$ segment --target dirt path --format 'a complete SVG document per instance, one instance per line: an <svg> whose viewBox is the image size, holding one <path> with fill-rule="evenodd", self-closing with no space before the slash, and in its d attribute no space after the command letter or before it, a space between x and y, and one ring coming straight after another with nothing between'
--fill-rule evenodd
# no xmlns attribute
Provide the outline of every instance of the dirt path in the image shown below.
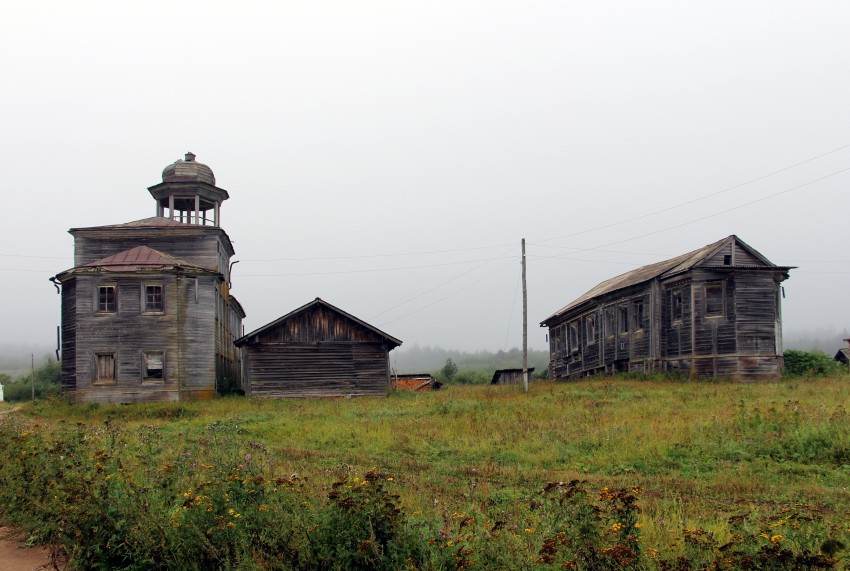
<svg viewBox="0 0 850 571"><path fill-rule="evenodd" d="M0 410L0 416L3 416L17 411L21 409L21 407L19 406L15 406L11 408L6 410Z"/></svg>
<svg viewBox="0 0 850 571"><path fill-rule="evenodd" d="M50 561L49 550L45 547L26 547L23 536L13 535L13 531L8 528L0 527L0 571L31 571L53 569Z"/></svg>

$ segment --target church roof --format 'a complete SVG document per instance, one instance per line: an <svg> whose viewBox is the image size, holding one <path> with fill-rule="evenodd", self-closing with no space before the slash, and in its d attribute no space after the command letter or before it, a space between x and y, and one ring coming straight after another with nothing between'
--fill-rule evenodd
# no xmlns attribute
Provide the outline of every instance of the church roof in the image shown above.
<svg viewBox="0 0 850 571"><path fill-rule="evenodd" d="M215 186L215 177L210 167L195 160L196 155L190 152L185 154L185 160L178 160L171 164L165 167L162 173L162 178L163 182L201 182Z"/></svg>

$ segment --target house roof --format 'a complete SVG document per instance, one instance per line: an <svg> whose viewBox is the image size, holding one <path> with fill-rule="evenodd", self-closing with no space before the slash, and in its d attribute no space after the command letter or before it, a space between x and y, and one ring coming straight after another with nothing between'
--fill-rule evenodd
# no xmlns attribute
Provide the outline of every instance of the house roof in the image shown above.
<svg viewBox="0 0 850 571"><path fill-rule="evenodd" d="M250 338L271 329L301 313L318 306L323 306L345 317L385 339L391 345L390 349L400 346L402 341L382 331L360 319L317 297L316 299L267 324L245 335L234 341L237 346L241 346L247 343Z"/></svg>
<svg viewBox="0 0 850 571"><path fill-rule="evenodd" d="M138 246L129 249L63 272L59 275L73 273L102 271L121 272L134 272L146 270L158 270L180 268L206 272L212 272L210 270L174 257L146 246Z"/></svg>
<svg viewBox="0 0 850 571"><path fill-rule="evenodd" d="M834 357L834 360L844 363L850 363L850 348L840 348Z"/></svg>
<svg viewBox="0 0 850 571"><path fill-rule="evenodd" d="M746 244L735 235L731 235L716 242L695 250L670 259L644 266L614 277L602 282L587 292L541 322L541 326L545 326L549 321L560 316L584 303L612 292L649 281L653 279L661 279L671 277L689 270L697 266L714 269L732 270L737 269L758 269L787 270L793 268L789 266L776 266L756 250ZM721 265L705 264L712 256L726 246L733 242L747 251L759 264Z"/></svg>

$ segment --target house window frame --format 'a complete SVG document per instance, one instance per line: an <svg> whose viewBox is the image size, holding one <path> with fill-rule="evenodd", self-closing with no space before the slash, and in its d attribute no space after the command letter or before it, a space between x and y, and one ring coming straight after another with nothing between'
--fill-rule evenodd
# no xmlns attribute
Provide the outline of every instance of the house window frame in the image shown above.
<svg viewBox="0 0 850 571"><path fill-rule="evenodd" d="M671 324L675 326L683 324L684 312L684 293L682 288L678 288L671 290L670 304L671 310Z"/></svg>
<svg viewBox="0 0 850 571"><path fill-rule="evenodd" d="M164 383L166 379L166 352L163 350L145 350L141 352L141 367L142 381L145 383ZM156 355L160 356L160 376L149 376L148 357Z"/></svg>
<svg viewBox="0 0 850 571"><path fill-rule="evenodd" d="M165 313L165 305L166 301L165 296L165 288L163 283L158 281L153 281L149 282L143 282L141 288L141 303L142 313L145 314L160 315ZM148 305L148 288L152 288L158 286L160 298L159 308L150 308Z"/></svg>
<svg viewBox="0 0 850 571"><path fill-rule="evenodd" d="M632 300L632 317L633 321L632 325L634 333L641 332L645 330L644 326L646 306L646 300L643 298Z"/></svg>
<svg viewBox="0 0 850 571"><path fill-rule="evenodd" d="M94 292L94 313L97 315L114 315L118 313L118 285L114 282L100 282L96 284ZM111 303L112 307L110 309L110 302L107 298L104 302L104 306L101 305L101 290L109 290L112 289L112 298Z"/></svg>
<svg viewBox="0 0 850 571"><path fill-rule="evenodd" d="M707 319L723 319L726 314L726 288L724 282L709 282L704 285L703 291L704 297L704 317ZM720 294L720 311L709 310L709 290L719 290Z"/></svg>
<svg viewBox="0 0 850 571"><path fill-rule="evenodd" d="M617 317L618 321L618 331L619 335L628 335L630 328L630 324L629 320L630 316L629 308L628 304L618 304L618 313Z"/></svg>
<svg viewBox="0 0 850 571"><path fill-rule="evenodd" d="M617 330L617 322L616 324L617 315L614 306L609 306L604 309L604 321L603 325L606 338L614 338Z"/></svg>
<svg viewBox="0 0 850 571"><path fill-rule="evenodd" d="M571 353L578 352L580 346L579 335L579 324L578 320L574 320L568 324L569 338L569 346L568 351Z"/></svg>
<svg viewBox="0 0 850 571"><path fill-rule="evenodd" d="M99 386L104 386L115 385L117 381L116 351L112 350L98 350L93 352L93 366L92 385ZM111 357L111 367L112 373L111 377L101 377L100 374L101 369L100 365L101 359L107 357Z"/></svg>
<svg viewBox="0 0 850 571"><path fill-rule="evenodd" d="M586 336L585 343L588 347L597 343L597 316L595 313L591 313L584 316L585 326L585 334Z"/></svg>

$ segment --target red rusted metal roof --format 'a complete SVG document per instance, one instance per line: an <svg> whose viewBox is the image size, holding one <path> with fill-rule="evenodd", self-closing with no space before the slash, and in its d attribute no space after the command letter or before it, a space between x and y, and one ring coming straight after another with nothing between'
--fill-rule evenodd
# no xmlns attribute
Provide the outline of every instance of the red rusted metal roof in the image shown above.
<svg viewBox="0 0 850 571"><path fill-rule="evenodd" d="M141 269L172 267L178 266L196 268L200 267L145 246L138 246L128 250L117 253L96 261L91 262L85 265L86 268L100 268L112 271L133 271Z"/></svg>

